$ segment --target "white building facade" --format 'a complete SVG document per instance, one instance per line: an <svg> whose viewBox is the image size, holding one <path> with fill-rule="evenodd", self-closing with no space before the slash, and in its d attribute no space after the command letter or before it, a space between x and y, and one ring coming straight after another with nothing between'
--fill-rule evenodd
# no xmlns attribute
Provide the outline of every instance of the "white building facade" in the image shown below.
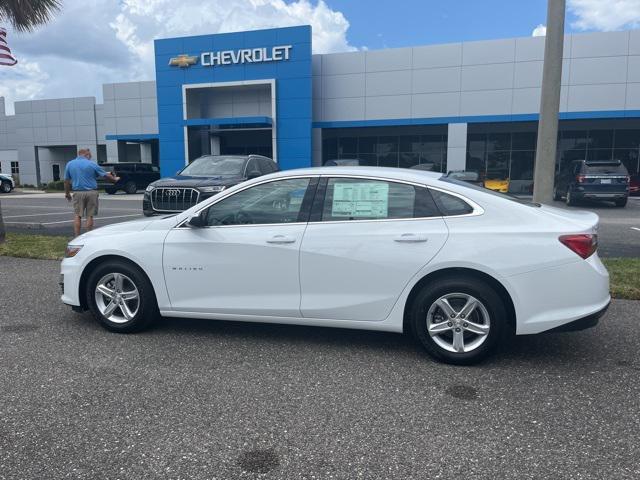
<svg viewBox="0 0 640 480"><path fill-rule="evenodd" d="M513 193L528 193L532 187L544 47L544 37L508 39L319 55L311 55L311 27L289 28L156 41L156 81L103 85L104 104L97 104L93 97L15 102L15 115L6 115L0 101L0 159L2 172L16 172L23 184L42 184L57 178L78 147L91 147L99 161L138 161L156 163L166 175L202 154L216 153L227 154L261 153L274 157L283 168L310 166L341 158L357 159L364 165L409 167L422 162L439 171L466 169L478 170L484 178L509 178ZM569 35L565 38L561 96L558 164L579 159L621 159L633 175L640 170L640 30ZM233 52L245 46L279 48L289 47L290 57L252 65L201 65L202 53ZM192 65L182 66L171 62L182 54L194 59Z"/></svg>

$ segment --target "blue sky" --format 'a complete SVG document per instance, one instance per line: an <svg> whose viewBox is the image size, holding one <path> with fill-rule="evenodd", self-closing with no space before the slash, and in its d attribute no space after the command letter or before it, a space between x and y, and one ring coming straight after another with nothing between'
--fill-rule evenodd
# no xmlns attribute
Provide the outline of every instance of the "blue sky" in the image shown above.
<svg viewBox="0 0 640 480"><path fill-rule="evenodd" d="M19 61L17 66L0 68L0 97L5 97L8 112L13 112L13 101L20 100L94 95L101 103L103 83L154 79L153 39L306 24L313 25L313 53L333 53L365 48L376 49L477 40L530 36L537 26L546 23L546 0L179 0L64 0L62 9L51 22L31 33L9 32L9 44ZM640 0L567 0L566 28L567 32L612 31L640 27ZM78 18L88 27L79 29Z"/></svg>
<svg viewBox="0 0 640 480"><path fill-rule="evenodd" d="M325 0L331 8L342 12L350 24L346 37L351 45L377 49L463 41L514 37L518 36L529 37L537 25L546 23L546 0L397 0L393 1L339 0ZM566 31L571 32L575 16L568 10L566 20Z"/></svg>

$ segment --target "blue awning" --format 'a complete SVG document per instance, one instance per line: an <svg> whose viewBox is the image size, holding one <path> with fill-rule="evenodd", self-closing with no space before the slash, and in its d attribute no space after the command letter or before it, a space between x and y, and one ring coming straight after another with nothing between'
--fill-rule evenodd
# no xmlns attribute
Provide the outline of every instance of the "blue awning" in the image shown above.
<svg viewBox="0 0 640 480"><path fill-rule="evenodd" d="M267 116L251 116L249 117L238 117L216 118L201 118L184 120L184 125L191 126L200 126L207 125L223 127L239 127L251 125L253 126L270 127L273 123L272 118Z"/></svg>
<svg viewBox="0 0 640 480"><path fill-rule="evenodd" d="M131 142L147 142L151 140L159 139L159 134L121 134L123 135L115 134L108 134L104 136L106 140L115 140Z"/></svg>

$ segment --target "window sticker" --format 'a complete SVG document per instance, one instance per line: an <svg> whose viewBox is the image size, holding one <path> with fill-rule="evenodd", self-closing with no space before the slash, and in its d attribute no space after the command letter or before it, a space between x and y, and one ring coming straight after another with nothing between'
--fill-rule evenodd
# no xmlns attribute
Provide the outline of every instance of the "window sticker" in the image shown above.
<svg viewBox="0 0 640 480"><path fill-rule="evenodd" d="M331 217L372 218L383 218L387 216L388 212L389 184L381 182L356 182L340 183L336 182L334 185Z"/></svg>

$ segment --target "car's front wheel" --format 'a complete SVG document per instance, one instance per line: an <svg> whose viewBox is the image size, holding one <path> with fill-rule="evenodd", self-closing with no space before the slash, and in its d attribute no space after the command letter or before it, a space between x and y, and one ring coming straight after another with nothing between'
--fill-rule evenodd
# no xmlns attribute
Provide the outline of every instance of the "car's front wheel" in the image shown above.
<svg viewBox="0 0 640 480"><path fill-rule="evenodd" d="M495 290L483 282L473 278L456 277L452 276L437 281L424 287L416 296L410 311L410 320L413 333L432 357L447 363L462 365L474 364L482 360L492 352L508 331L507 314L502 300Z"/></svg>
<svg viewBox="0 0 640 480"><path fill-rule="evenodd" d="M3 193L10 193L12 189L12 185L8 182L4 182L3 180L0 185L0 191Z"/></svg>
<svg viewBox="0 0 640 480"><path fill-rule="evenodd" d="M125 193L129 194L133 194L137 193L137 187L134 181L129 181L124 185L124 189Z"/></svg>
<svg viewBox="0 0 640 480"><path fill-rule="evenodd" d="M122 333L136 332L147 328L158 315L158 310L154 292L151 283L139 268L122 261L109 261L98 266L90 275L87 282L85 292L87 304L94 316L103 326L109 330Z"/></svg>

